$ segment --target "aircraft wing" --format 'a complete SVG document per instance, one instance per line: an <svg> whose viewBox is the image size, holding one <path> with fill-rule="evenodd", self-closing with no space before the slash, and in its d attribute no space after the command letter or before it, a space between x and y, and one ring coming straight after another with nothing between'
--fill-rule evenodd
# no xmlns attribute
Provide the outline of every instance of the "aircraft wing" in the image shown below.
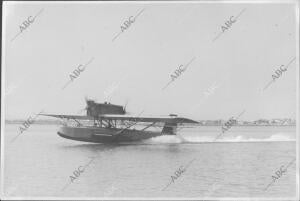
<svg viewBox="0 0 300 201"><path fill-rule="evenodd" d="M160 116L156 117L152 116L146 117L139 116L125 115L100 115L99 118L111 120L123 120L141 122L155 122L174 123L199 123L199 122L186 118L181 117L177 117L163 116L165 117Z"/></svg>
<svg viewBox="0 0 300 201"><path fill-rule="evenodd" d="M63 115L47 114L41 114L39 115L45 116L49 116L58 118L71 119L87 120L94 120L94 118L90 116L74 115Z"/></svg>
<svg viewBox="0 0 300 201"><path fill-rule="evenodd" d="M154 122L173 123L200 123L198 122L187 118L179 117L163 116L165 117L160 116L154 117L156 116L151 116L145 117L130 115L99 115L98 119L115 120L123 120L127 121L144 122ZM90 116L72 115L64 115L46 114L40 114L44 116L49 116L59 118L71 119L88 120L94 120L94 117Z"/></svg>

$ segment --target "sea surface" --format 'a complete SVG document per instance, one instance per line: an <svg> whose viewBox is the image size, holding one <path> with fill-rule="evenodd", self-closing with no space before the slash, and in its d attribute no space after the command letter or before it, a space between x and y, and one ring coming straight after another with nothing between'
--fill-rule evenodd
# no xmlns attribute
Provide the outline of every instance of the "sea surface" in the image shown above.
<svg viewBox="0 0 300 201"><path fill-rule="evenodd" d="M6 124L4 135L4 181L3 192L6 197L40 197L115 198L220 198L228 197L235 198L269 198L273 197L290 198L296 196L296 140L296 126L248 126L233 127L221 135L219 139L214 141L215 137L221 132L221 128L214 126L203 126L195 128L185 128L179 131L179 136L163 136L139 142L117 145L110 145L79 142L61 138L56 133L59 126L53 125L32 125L14 141L11 140L19 133L18 125ZM274 173L287 166L286 170L279 177ZM183 171L178 175L179 169Z"/></svg>

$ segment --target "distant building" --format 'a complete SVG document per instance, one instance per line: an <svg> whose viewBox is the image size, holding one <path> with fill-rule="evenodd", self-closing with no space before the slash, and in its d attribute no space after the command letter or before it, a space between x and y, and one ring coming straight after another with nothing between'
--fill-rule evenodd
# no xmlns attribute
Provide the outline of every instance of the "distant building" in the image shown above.
<svg viewBox="0 0 300 201"><path fill-rule="evenodd" d="M252 122L248 121L243 121L242 124L245 125L252 125Z"/></svg>
<svg viewBox="0 0 300 201"><path fill-rule="evenodd" d="M256 121L254 121L255 126L256 125L269 125L269 120L265 119L260 119Z"/></svg>

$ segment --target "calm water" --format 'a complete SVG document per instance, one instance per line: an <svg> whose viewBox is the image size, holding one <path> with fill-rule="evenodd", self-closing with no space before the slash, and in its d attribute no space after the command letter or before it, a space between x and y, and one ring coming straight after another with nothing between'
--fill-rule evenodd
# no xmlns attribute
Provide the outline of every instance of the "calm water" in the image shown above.
<svg viewBox="0 0 300 201"><path fill-rule="evenodd" d="M11 144L11 140L18 134L18 125L6 125L5 131L4 186L4 192L6 196L21 197L115 197L174 197L188 197L192 198L217 197L294 197L296 193L296 162L292 163L284 174L265 191L265 187L272 181L272 176L282 165L286 165L296 157L295 127L233 127L216 142L211 142L220 133L220 127L204 127L193 129L187 128L180 131L181 137L164 136L138 143L119 145L106 145L78 142L60 138L56 133L58 126L33 125ZM184 173L164 190L163 190L171 181L171 177L181 166L185 166L191 162ZM76 180L70 183L70 177L78 167L86 165L92 161Z"/></svg>

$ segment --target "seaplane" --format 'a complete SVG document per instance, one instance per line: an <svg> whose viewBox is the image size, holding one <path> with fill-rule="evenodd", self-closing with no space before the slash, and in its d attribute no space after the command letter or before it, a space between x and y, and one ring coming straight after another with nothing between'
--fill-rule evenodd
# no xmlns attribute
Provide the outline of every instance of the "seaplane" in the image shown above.
<svg viewBox="0 0 300 201"><path fill-rule="evenodd" d="M179 117L175 114L171 114L167 116L160 116L156 117L137 115L131 115L126 112L126 106L117 105L106 102L102 103L98 103L95 101L90 99L86 99L86 115L67 115L45 114L40 115L60 118L63 122L57 133L60 136L72 140L97 143L121 143L126 142L139 141L163 135L176 135L177 128L181 126L182 127L187 124L193 125L194 124L198 124L198 122L187 118Z"/></svg>

